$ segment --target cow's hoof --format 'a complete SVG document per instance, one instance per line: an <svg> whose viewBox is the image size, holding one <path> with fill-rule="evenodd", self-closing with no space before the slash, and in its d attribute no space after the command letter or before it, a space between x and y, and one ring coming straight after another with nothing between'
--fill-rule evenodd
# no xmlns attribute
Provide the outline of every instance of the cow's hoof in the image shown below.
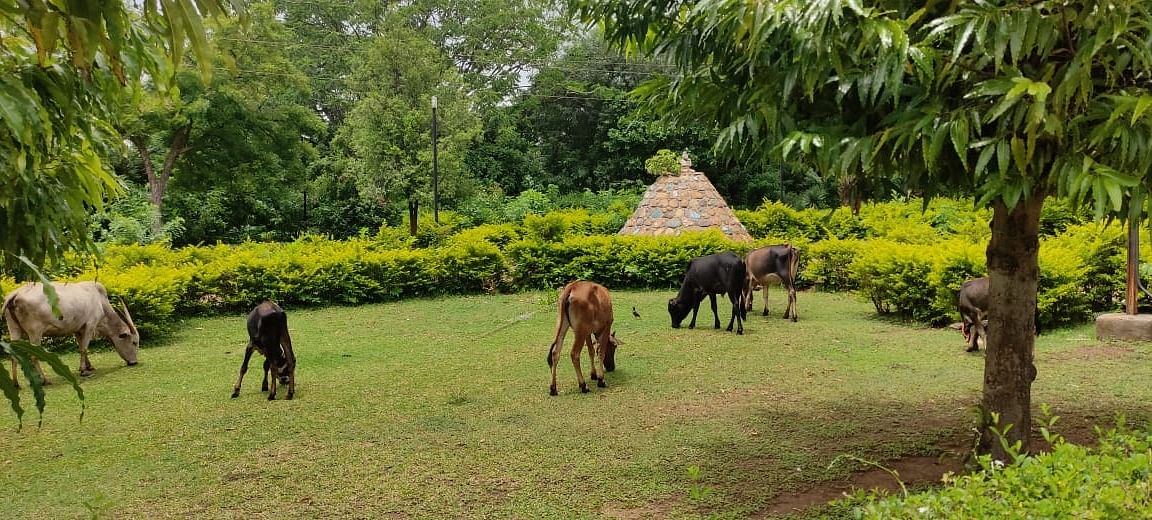
<svg viewBox="0 0 1152 520"><path fill-rule="evenodd" d="M294 396L294 395L290 393L286 396L286 400L292 400Z"/></svg>
<svg viewBox="0 0 1152 520"><path fill-rule="evenodd" d="M971 352L976 352L980 349L977 347L972 347L974 348L970 348L966 349L966 352L973 353Z"/></svg>
<svg viewBox="0 0 1152 520"><path fill-rule="evenodd" d="M269 401L275 400L275 394L270 394L267 399Z"/></svg>
<svg viewBox="0 0 1152 520"><path fill-rule="evenodd" d="M93 370L89 369L87 370L81 369L79 373L82 377L87 377L91 376L94 372ZM43 384L47 384L49 383L45 380Z"/></svg>
<svg viewBox="0 0 1152 520"><path fill-rule="evenodd" d="M598 379L597 386L600 388L606 388L607 386L603 379L600 379L599 381Z"/></svg>
<svg viewBox="0 0 1152 520"><path fill-rule="evenodd" d="M554 386L550 388L549 395L552 396L557 396L558 394L557 390Z"/></svg>
<svg viewBox="0 0 1152 520"><path fill-rule="evenodd" d="M233 391L231 395L231 398L236 398L238 397L240 393L239 389L237 389Z"/></svg>
<svg viewBox="0 0 1152 520"><path fill-rule="evenodd" d="M766 309L764 312L763 310L762 316L769 316L769 313Z"/></svg>
<svg viewBox="0 0 1152 520"><path fill-rule="evenodd" d="M589 391L587 384L582 384L581 383L580 388L581 393L588 393Z"/></svg>

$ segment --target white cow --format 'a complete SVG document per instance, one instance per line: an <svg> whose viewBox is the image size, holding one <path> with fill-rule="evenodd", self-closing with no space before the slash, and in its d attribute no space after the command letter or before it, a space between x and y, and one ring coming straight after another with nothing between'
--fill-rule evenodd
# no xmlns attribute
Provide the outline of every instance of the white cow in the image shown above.
<svg viewBox="0 0 1152 520"><path fill-rule="evenodd" d="M130 366L137 364L137 357L139 346L139 334L126 307L122 306L122 313L110 304L106 288L98 282L53 283L58 296L59 319L53 312L40 283L25 284L8 295L3 303L3 315L13 340L26 340L33 344L39 345L43 337L56 337L74 335L77 340L81 357L80 374L85 377L93 372L87 350L89 342L95 337L101 337L110 341L124 361ZM37 359L36 368L44 382L44 373ZM17 366L13 357L12 375L15 381Z"/></svg>

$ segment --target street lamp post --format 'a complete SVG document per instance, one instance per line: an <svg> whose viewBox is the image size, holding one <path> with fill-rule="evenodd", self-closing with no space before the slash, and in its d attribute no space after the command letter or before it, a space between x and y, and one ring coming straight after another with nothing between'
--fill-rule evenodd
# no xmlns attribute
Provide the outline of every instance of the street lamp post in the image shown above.
<svg viewBox="0 0 1152 520"><path fill-rule="evenodd" d="M433 95L431 99L432 115L432 140L433 162L433 198L434 222L439 225L438 212L438 202L439 198L438 187L438 137L437 114L437 97Z"/></svg>

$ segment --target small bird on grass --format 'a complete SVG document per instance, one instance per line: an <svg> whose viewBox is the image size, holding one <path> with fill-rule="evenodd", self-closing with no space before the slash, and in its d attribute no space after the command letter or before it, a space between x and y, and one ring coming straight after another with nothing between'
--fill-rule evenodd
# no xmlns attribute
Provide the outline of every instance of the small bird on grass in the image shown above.
<svg viewBox="0 0 1152 520"><path fill-rule="evenodd" d="M642 317L640 315L638 312L635 307L634 305L632 308L632 315L636 318L638 319Z"/></svg>

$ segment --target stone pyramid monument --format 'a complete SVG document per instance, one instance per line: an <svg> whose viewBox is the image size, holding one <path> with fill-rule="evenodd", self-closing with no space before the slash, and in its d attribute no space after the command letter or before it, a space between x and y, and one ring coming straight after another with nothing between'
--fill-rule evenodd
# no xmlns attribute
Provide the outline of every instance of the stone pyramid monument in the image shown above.
<svg viewBox="0 0 1152 520"><path fill-rule="evenodd" d="M690 160L685 153L680 159L680 175L662 175L646 191L638 207L620 231L620 235L674 236L689 231L701 231L709 229L719 229L729 238L742 241L752 241L751 236L706 176L701 172L693 170Z"/></svg>

